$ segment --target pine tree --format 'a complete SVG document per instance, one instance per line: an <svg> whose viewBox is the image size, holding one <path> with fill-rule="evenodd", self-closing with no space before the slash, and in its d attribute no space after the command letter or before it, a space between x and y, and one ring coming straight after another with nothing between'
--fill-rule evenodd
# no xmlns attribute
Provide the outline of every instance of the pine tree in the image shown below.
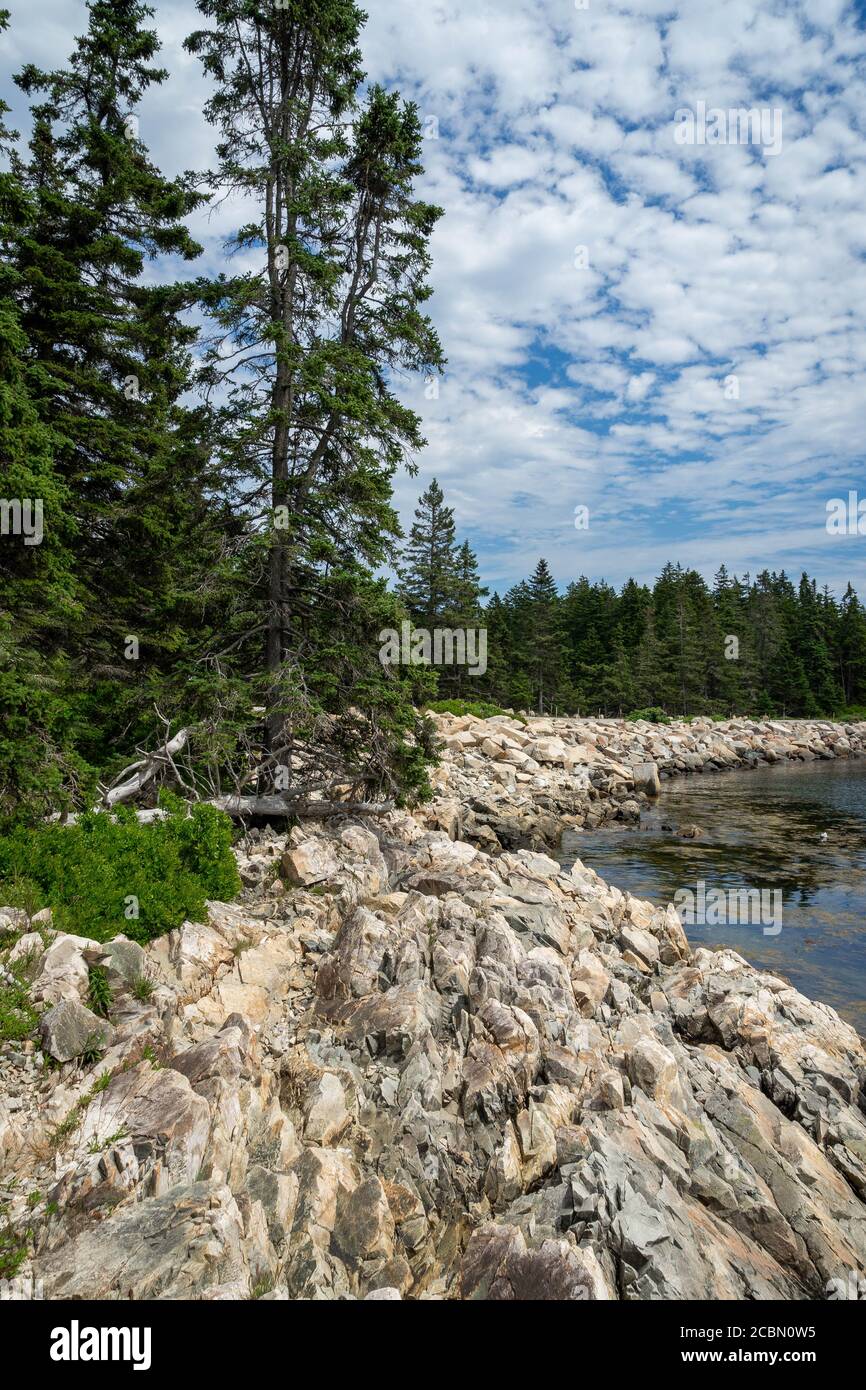
<svg viewBox="0 0 866 1390"><path fill-rule="evenodd" d="M477 558L468 541L464 541L457 552L456 569L457 590L455 608L457 619L461 624L468 625L479 618L482 612L480 600L490 592L481 584Z"/></svg>
<svg viewBox="0 0 866 1390"><path fill-rule="evenodd" d="M486 628L488 648L487 671L478 683L481 694L494 703L510 707L514 692L511 683L517 667L512 648L512 617L509 607L495 592L484 610L483 624ZM526 705L525 695L517 704Z"/></svg>
<svg viewBox="0 0 866 1390"><path fill-rule="evenodd" d="M526 662L528 666L534 704L540 713L553 708L562 689L567 653L567 647L558 591L546 560L541 557L528 583L527 598Z"/></svg>
<svg viewBox="0 0 866 1390"><path fill-rule="evenodd" d="M419 499L408 541L404 547L399 568L400 593L414 622L431 632L435 627L450 626L456 619L463 601L467 597L461 586L460 562L456 540L453 509L445 505L443 492L435 478Z"/></svg>
<svg viewBox="0 0 866 1390"><path fill-rule="evenodd" d="M798 652L808 679L809 693L808 707L804 712L807 716L832 714L843 702L842 694L834 677L833 667L823 629L822 616L822 606L815 582L804 573L801 578L799 592Z"/></svg>
<svg viewBox="0 0 866 1390"><path fill-rule="evenodd" d="M450 621L453 628L466 632L483 628L487 631L480 600L489 592L481 583L477 559L468 541L464 540L457 551L455 564L454 606ZM439 672L439 689L460 698L472 698L482 694L484 676L470 675L467 664L441 668ZM491 658L488 630L487 635L487 664L489 669Z"/></svg>
<svg viewBox="0 0 866 1390"><path fill-rule="evenodd" d="M597 699L604 713L620 715L628 712L636 706L637 686L625 644L617 629L612 642L608 660L601 667L598 672L596 685Z"/></svg>
<svg viewBox="0 0 866 1390"><path fill-rule="evenodd" d="M645 612L643 636L633 658L633 664L637 706L643 709L666 705L668 681L662 649L656 629L655 607L649 607Z"/></svg>
<svg viewBox="0 0 866 1390"><path fill-rule="evenodd" d="M845 705L852 706L866 702L866 612L849 582L841 604L838 639L840 683L843 689Z"/></svg>
<svg viewBox="0 0 866 1390"><path fill-rule="evenodd" d="M714 619L712 634L715 649L709 663L709 693L714 706L720 713L729 713L744 708L744 694L747 687L749 656L745 616L740 607L736 582L730 578L726 566L722 564L715 576L712 597Z"/></svg>
<svg viewBox="0 0 866 1390"><path fill-rule="evenodd" d="M201 414L180 403L191 377L189 349L196 332L181 316L190 296L178 287L144 284L145 264L168 253L192 259L200 251L182 220L201 200L188 178L167 181L151 163L136 131L135 109L144 91L168 75L154 65L159 39L145 24L154 12L137 0L89 0L89 31L77 40L67 67L50 73L28 64L15 80L26 94L43 98L33 107L33 132L21 175L28 197L28 215L8 244L36 411L55 431L54 467L65 488L77 530L76 569L85 612L70 654L78 683L90 687L89 718L95 755L161 692L161 680L189 643L193 595L212 565L216 544L212 537L204 555L199 544L206 512L208 453Z"/></svg>
<svg viewBox="0 0 866 1390"><path fill-rule="evenodd" d="M8 253L32 215L32 205L22 184L11 144L16 137L4 124L9 107L0 101L0 149L11 168L0 172L0 365L0 576L0 825L13 817L39 818L52 811L67 808L93 783L94 774L76 753L76 711L68 693L69 675L64 645L81 618L81 596L75 575L73 547L77 539L68 492L54 469L54 456L62 441L56 431L39 420L33 398L36 377L28 360L27 345L15 300L20 284ZM8 26L9 11L0 11L0 32Z"/></svg>
<svg viewBox="0 0 866 1390"><path fill-rule="evenodd" d="M60 443L56 434L39 420L28 387L26 342L10 298L0 296L0 466L3 491L0 536L0 824L14 817L40 818L52 811L69 809L93 784L96 776L76 752L77 722L74 702L69 697L70 677L63 641L80 620L80 596L75 578L72 548L76 538L67 491L54 471L54 452ZM0 175L0 218L5 219L20 197L8 175Z"/></svg>
<svg viewBox="0 0 866 1390"><path fill-rule="evenodd" d="M208 24L186 40L216 85L205 113L221 134L212 186L243 196L251 219L235 233L231 250L260 256L260 266L199 286L214 325L204 382L224 397L218 415L220 464L250 528L246 599L232 614L232 663L242 667L266 709L261 786L279 765L293 768L292 795L350 784L364 791L390 785L411 760L401 735L414 723L398 673L380 665L377 629L397 620L397 608L372 581L372 570L390 560L399 525L390 500L395 469L423 443L418 418L387 385L392 370L429 371L442 365L441 347L422 307L428 295L429 237L440 210L413 196L420 165L421 127L416 108L374 86L359 109L356 94L362 79L357 39L364 15L351 0L292 0L281 6L253 6L246 0L198 0L197 8Z"/></svg>
<svg viewBox="0 0 866 1390"><path fill-rule="evenodd" d="M0 454L3 482L3 532L0 543L0 822L14 814L35 816L70 807L94 779L75 749L79 731L74 702L69 698L70 676L62 639L79 622L80 610L71 549L76 538L65 489L53 470L53 451L58 441L47 426L41 424L28 391L24 336L7 300L0 304Z"/></svg>

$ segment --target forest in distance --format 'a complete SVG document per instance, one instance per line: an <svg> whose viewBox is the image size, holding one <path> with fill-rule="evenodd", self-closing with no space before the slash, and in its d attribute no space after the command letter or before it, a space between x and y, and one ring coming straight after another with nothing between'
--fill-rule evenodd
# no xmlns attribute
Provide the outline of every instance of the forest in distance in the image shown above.
<svg viewBox="0 0 866 1390"><path fill-rule="evenodd" d="M802 717L856 715L866 704L866 612L850 582L840 600L804 573L797 584L784 572L736 576L720 563L711 588L697 571L669 562L652 587L630 579L618 590L603 581L581 577L561 590L543 557L530 576L501 595L488 595L479 578L476 559L467 541L458 544L453 513L435 479L420 500L401 566L399 591L414 621L425 628L485 625L487 632L487 672L473 679L463 668L438 669L439 694L488 701L508 707L546 712L618 715L640 710L679 716L745 714Z"/></svg>

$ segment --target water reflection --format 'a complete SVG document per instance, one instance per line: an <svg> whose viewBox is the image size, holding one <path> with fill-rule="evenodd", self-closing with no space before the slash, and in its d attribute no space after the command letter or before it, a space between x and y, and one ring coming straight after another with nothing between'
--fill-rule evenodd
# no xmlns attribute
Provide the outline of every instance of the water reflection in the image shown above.
<svg viewBox="0 0 866 1390"><path fill-rule="evenodd" d="M805 993L829 1003L866 1037L866 759L779 766L665 781L659 806L645 813L639 830L565 831L560 856L566 865L579 857L612 883L659 903L671 902L679 888L693 889L701 879L708 888L782 890L783 929L777 936L765 935L760 925L691 925L686 928L692 942L710 946L730 945L756 964L784 975ZM704 833L700 839L681 839L671 826L699 825Z"/></svg>

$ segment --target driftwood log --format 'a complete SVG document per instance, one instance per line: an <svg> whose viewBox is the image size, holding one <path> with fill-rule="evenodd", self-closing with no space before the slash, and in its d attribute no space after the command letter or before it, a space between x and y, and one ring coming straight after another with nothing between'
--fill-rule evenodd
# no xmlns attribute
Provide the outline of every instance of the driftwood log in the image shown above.
<svg viewBox="0 0 866 1390"><path fill-rule="evenodd" d="M181 752L188 742L189 729L181 729L175 736L152 753L146 755L123 770L113 784L104 794L102 798L103 804L109 808L132 798L139 793L160 769L174 766L174 757Z"/></svg>
<svg viewBox="0 0 866 1390"><path fill-rule="evenodd" d="M319 818L342 814L384 814L394 809L394 802L317 801L305 799L291 799L275 794L263 794L250 796L228 795L209 800L206 804L212 805L234 817L241 818L256 816Z"/></svg>

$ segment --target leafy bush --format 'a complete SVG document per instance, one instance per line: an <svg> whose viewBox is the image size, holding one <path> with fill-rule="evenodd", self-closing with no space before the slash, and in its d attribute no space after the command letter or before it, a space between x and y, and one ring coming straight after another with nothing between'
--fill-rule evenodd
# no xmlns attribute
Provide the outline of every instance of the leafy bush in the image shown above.
<svg viewBox="0 0 866 1390"><path fill-rule="evenodd" d="M185 918L202 919L207 898L230 899L241 889L231 847L231 820L215 808L198 804L188 807L175 797L166 794L160 799L167 816L148 825L138 824L134 812L124 807L113 813L86 813L74 825L46 824L28 828L20 827L0 838L0 901L12 902L17 885L26 880L38 888L43 904L51 907L54 925L61 930L105 941L121 932L143 944L179 926Z"/></svg>
<svg viewBox="0 0 866 1390"><path fill-rule="evenodd" d="M469 701L458 699L451 699L434 702L427 705L427 709L435 713L449 713L457 716L468 715L483 719L504 715L518 719L518 723L525 721L496 705L485 701Z"/></svg>
<svg viewBox="0 0 866 1390"><path fill-rule="evenodd" d="M14 969L7 972L12 978L12 983L0 979L0 1040L17 1041L23 1040L32 1034L38 1021L38 1015L31 1005L27 986L25 982L18 978L18 974Z"/></svg>
<svg viewBox="0 0 866 1390"><path fill-rule="evenodd" d="M626 715L626 721L631 722L644 721L658 724L667 725L671 723L671 719L662 707L656 707L634 710Z"/></svg>
<svg viewBox="0 0 866 1390"><path fill-rule="evenodd" d="M17 1233L8 1221L0 1231L0 1281L14 1278L28 1254L28 1239L29 1232Z"/></svg>

